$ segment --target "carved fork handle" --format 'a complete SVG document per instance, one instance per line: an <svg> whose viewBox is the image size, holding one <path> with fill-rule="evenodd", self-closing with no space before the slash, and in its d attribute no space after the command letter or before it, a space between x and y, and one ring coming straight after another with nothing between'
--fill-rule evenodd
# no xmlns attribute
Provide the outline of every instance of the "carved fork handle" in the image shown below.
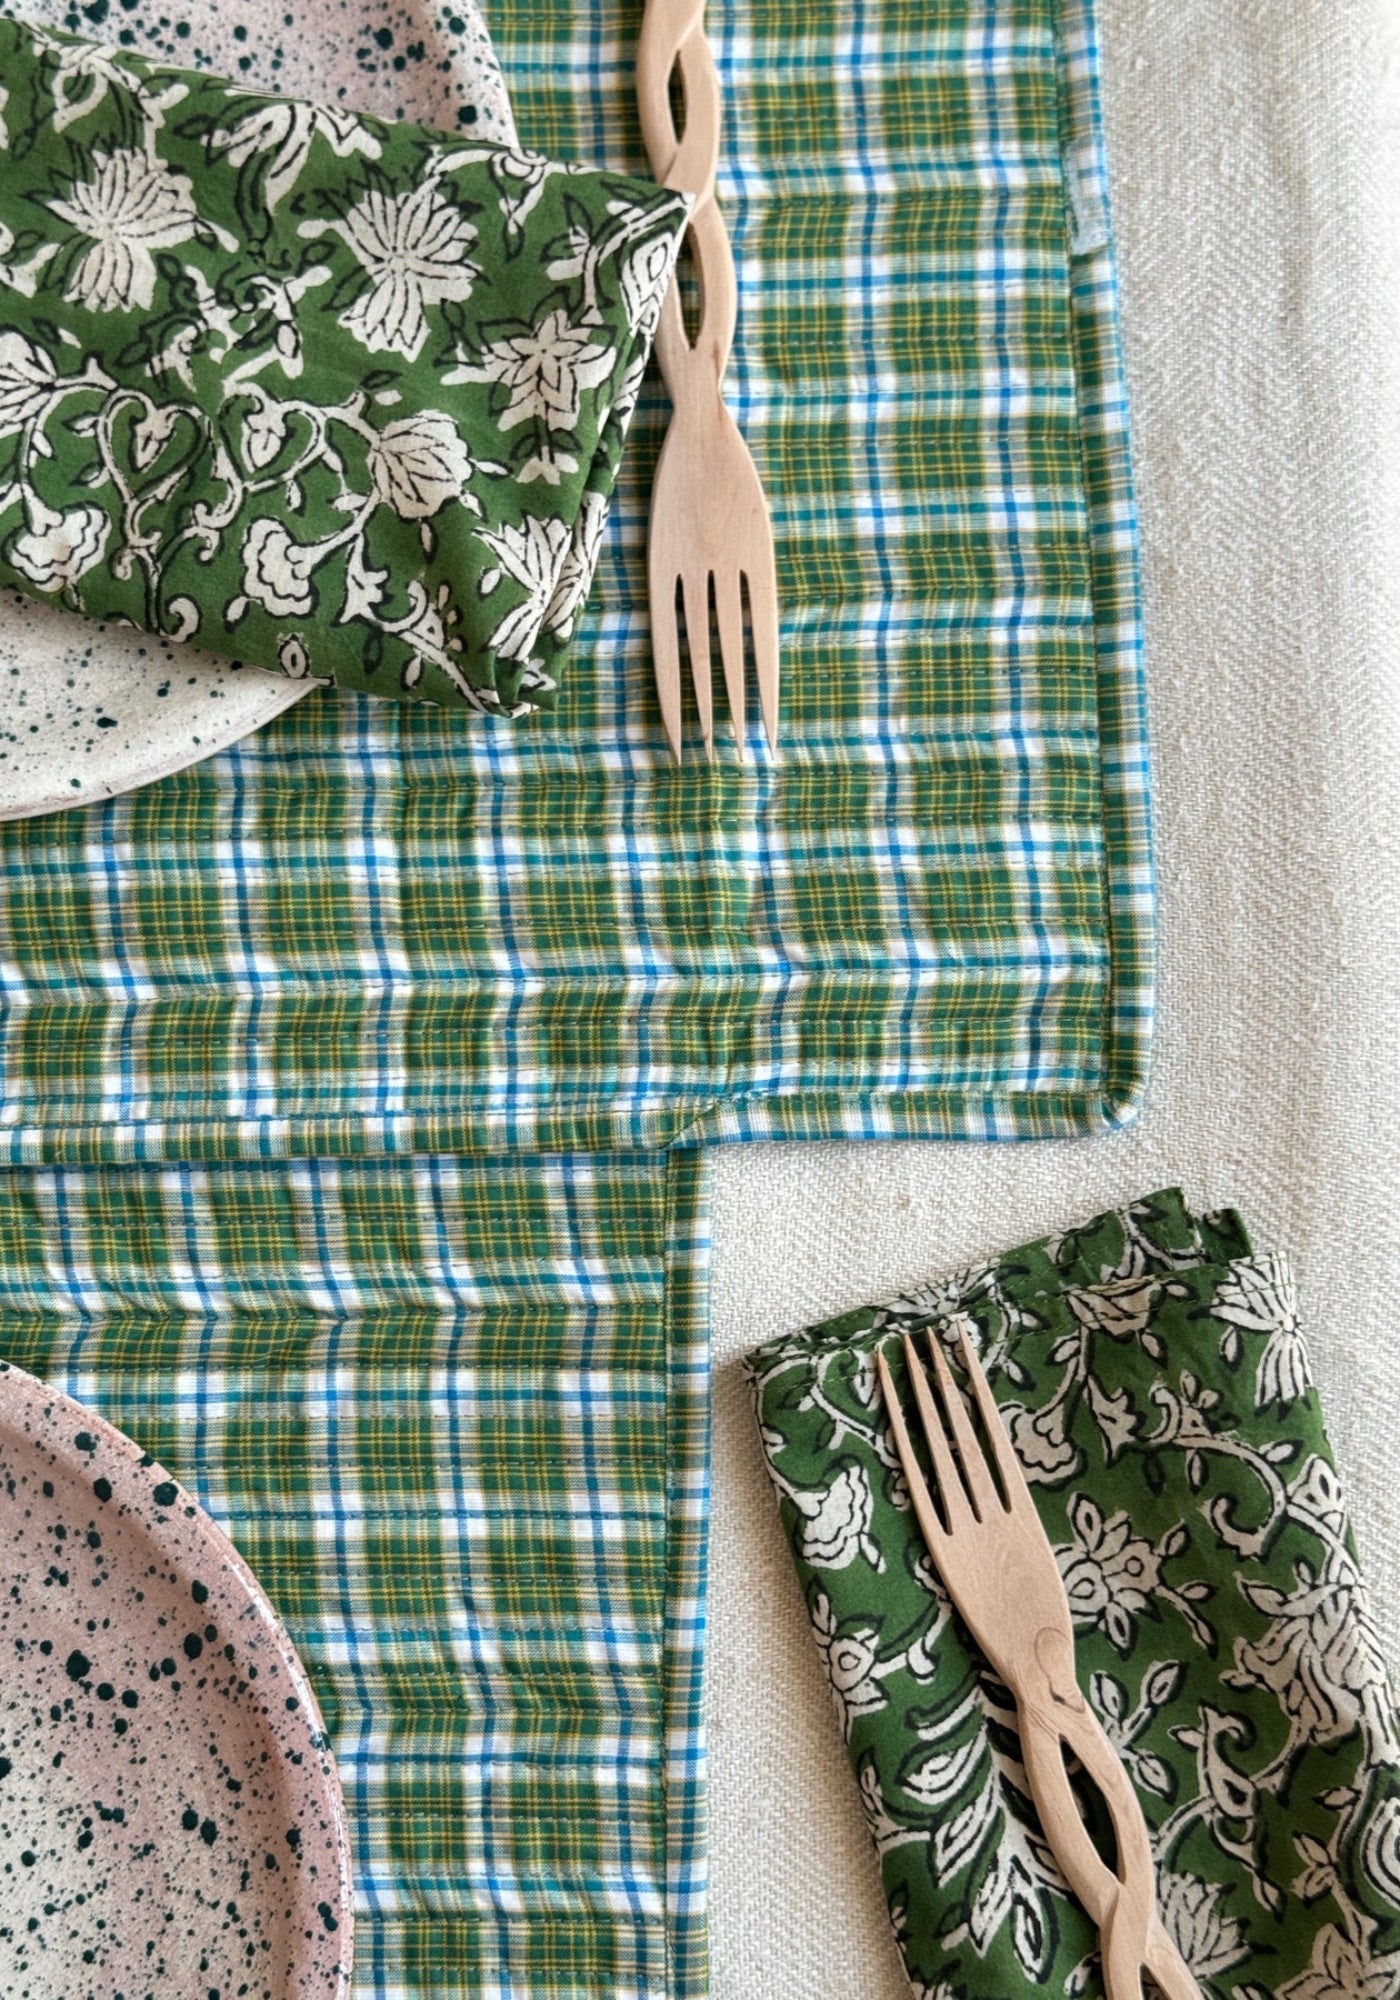
<svg viewBox="0 0 1400 2000"><path fill-rule="evenodd" d="M1081 1694L1076 1706L1027 1699L1018 1691L1023 1756L1031 1792L1043 1829L1069 1885L1100 1931L1105 1989L1109 2000L1142 2000L1142 1972L1145 1967L1167 2000L1202 2000L1197 1982L1162 1926L1156 1908L1154 1863L1146 1821L1126 1769ZM1064 1761L1067 1746L1077 1757L1106 1800L1112 1819L1118 1863L1116 1874L1102 1860L1083 1822Z"/></svg>
<svg viewBox="0 0 1400 2000"><path fill-rule="evenodd" d="M728 235L713 194L721 130L721 94L716 68L704 31L704 0L647 0L638 42L636 85L641 125L654 175L665 187L697 197L689 228L689 245L700 294L701 318L693 344L687 336L676 282L671 287L657 328L656 349L668 390L679 413L687 407L709 408L720 399L737 317L737 285ZM683 135L677 133L670 100L670 81L678 69L685 107Z"/></svg>

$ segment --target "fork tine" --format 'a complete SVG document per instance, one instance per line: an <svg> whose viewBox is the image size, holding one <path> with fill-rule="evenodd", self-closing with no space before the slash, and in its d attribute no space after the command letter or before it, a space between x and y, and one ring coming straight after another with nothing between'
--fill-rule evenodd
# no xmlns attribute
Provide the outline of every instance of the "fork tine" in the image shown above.
<svg viewBox="0 0 1400 2000"><path fill-rule="evenodd" d="M988 1520L995 1511L1001 1511L1001 1503L992 1480L985 1456L952 1375L936 1334L930 1332L928 1343L949 1425L957 1446L964 1478L974 1511L979 1520Z"/></svg>
<svg viewBox="0 0 1400 2000"><path fill-rule="evenodd" d="M675 578L671 577L669 595L665 579L654 572L650 581L651 635L655 683L663 725L673 759L678 766L683 760L681 665L675 603Z"/></svg>
<svg viewBox="0 0 1400 2000"><path fill-rule="evenodd" d="M972 1346L966 1322L959 1324L958 1333L961 1354L973 1395L982 1418L984 1430L998 1472L1006 1506L1014 1513L1023 1500L1029 1501L1029 1491L1007 1429L989 1385L979 1358Z"/></svg>
<svg viewBox="0 0 1400 2000"><path fill-rule="evenodd" d="M904 1345L906 1360L930 1455L938 1481L949 1532L956 1533L960 1524L965 1528L975 1513L968 1490L960 1477L949 1441L945 1422L936 1405L923 1364L910 1336L905 1334Z"/></svg>
<svg viewBox="0 0 1400 2000"><path fill-rule="evenodd" d="M740 576L737 572L726 576L717 572L715 576L716 611L724 677L739 759L743 761L745 754L746 719L745 646Z"/></svg>
<svg viewBox="0 0 1400 2000"><path fill-rule="evenodd" d="M944 1547L947 1538L913 1448L888 1363L882 1350L876 1350L877 1369L898 1455L903 1468L917 1519L929 1549L936 1554Z"/></svg>
<svg viewBox="0 0 1400 2000"><path fill-rule="evenodd" d="M762 716L770 749L776 751L778 740L780 681L780 655L775 562L772 541L766 523L761 548L754 551L747 572L748 590L756 676Z"/></svg>
<svg viewBox="0 0 1400 2000"><path fill-rule="evenodd" d="M706 758L713 762L712 673L710 647L708 571L685 571L682 580L686 626L692 673Z"/></svg>

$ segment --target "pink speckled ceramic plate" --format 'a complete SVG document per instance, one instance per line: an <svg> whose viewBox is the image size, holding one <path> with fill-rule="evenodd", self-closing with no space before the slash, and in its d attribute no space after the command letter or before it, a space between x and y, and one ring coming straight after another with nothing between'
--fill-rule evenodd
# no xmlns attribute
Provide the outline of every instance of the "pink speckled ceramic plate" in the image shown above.
<svg viewBox="0 0 1400 2000"><path fill-rule="evenodd" d="M234 1546L167 1473L120 1432L30 1376L0 1364L0 1993L10 2000L346 2000L353 1924L349 1856L340 1790L316 1701L285 1631Z"/></svg>

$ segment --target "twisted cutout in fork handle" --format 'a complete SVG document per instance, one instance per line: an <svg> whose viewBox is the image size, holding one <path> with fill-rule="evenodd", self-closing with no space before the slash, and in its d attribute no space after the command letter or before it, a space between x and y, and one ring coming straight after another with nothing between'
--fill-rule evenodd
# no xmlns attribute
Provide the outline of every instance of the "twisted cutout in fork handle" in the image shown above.
<svg viewBox="0 0 1400 2000"><path fill-rule="evenodd" d="M709 646L709 590L713 583L724 678L741 758L744 738L745 680L741 579L747 581L761 709L769 742L776 747L779 666L775 564L767 506L752 457L723 401L723 385L737 320L737 286L731 246L714 194L721 125L720 81L704 30L704 0L646 0L637 53L636 87L641 125L653 172L664 186L696 197L687 237L700 295L700 318L694 342L688 337L677 282L672 283L661 312L654 344L674 409L653 488L649 557L652 623L658 692L668 739L678 762L681 755L681 699L674 598L678 581L684 596L692 670L706 753L713 754ZM685 106L684 134L677 133L669 96L672 74L678 74Z"/></svg>
<svg viewBox="0 0 1400 2000"><path fill-rule="evenodd" d="M940 1515L919 1462L885 1353L877 1347L876 1363L889 1421L915 1515L931 1556L969 1632L1015 1699L1024 1768L1043 1832L1074 1894L1099 1929L1107 2000L1142 2000L1145 1969L1165 2000L1203 2000L1197 1982L1160 1921L1150 1832L1131 1779L1077 1683L1072 1615L1059 1566L1004 1422L970 1338L968 1323L959 1321L956 1328L968 1385L983 1426L980 1440L934 1332L928 1342L938 1393L932 1391L911 1334L904 1337L905 1360L941 1502ZM1114 1868L1101 1857L1080 1814L1066 1765L1066 1751L1076 1755L1111 1812L1116 1852Z"/></svg>
<svg viewBox="0 0 1400 2000"><path fill-rule="evenodd" d="M736 324L737 292L732 250L714 198L722 113L719 79L704 29L705 0L647 0L638 43L636 85L641 126L653 172L664 187L696 197L690 224L690 245L700 289L701 319L693 347L687 337L676 283L671 286L656 337L656 350L674 403L711 399L723 383ZM685 135L678 136L671 109L670 80L678 71L685 105Z"/></svg>
<svg viewBox="0 0 1400 2000"><path fill-rule="evenodd" d="M1015 1689L1025 1772L1036 1809L1067 1882L1100 1932L1105 1991L1113 2000L1141 2000L1144 1967L1166 2000L1202 2000L1199 1986L1164 1929L1156 1908L1154 1863L1146 1823L1127 1772L1076 1685L1071 1660L1069 1682L1078 1700L1054 1701L1053 1716L1021 1686ZM1109 1806L1118 1853L1117 1872L1104 1864L1081 1818L1065 1763L1066 1748L1075 1755Z"/></svg>

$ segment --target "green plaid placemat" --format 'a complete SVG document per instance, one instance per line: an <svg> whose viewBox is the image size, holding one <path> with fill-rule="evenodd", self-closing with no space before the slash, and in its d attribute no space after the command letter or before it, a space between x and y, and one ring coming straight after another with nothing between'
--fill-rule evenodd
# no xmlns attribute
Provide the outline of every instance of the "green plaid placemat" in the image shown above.
<svg viewBox="0 0 1400 2000"><path fill-rule="evenodd" d="M345 1790L357 1884L356 1995L380 2000L697 2000L705 1989L703 1773L700 1671L708 1409L704 1155L616 1153L606 1157L284 1163L0 1173L0 1356L70 1391L135 1437L188 1484L235 1540L286 1621L323 1704Z"/></svg>
<svg viewBox="0 0 1400 2000"><path fill-rule="evenodd" d="M645 504L665 399L645 402L562 706L553 720L508 726L318 694L230 753L112 804L0 830L0 1134L11 1161L569 1149L769 1136L1033 1136L1094 1130L1132 1115L1141 1090L1150 1012L1150 880L1132 515L1089 0L713 0L708 13L728 105L721 189L742 287L732 398L766 477L777 527L786 672L781 765L749 729L750 761L670 768L651 686L643 563ZM493 20L525 144L622 167L643 165L630 94L635 0L500 0ZM102 29L136 46L156 35L139 6Z"/></svg>

